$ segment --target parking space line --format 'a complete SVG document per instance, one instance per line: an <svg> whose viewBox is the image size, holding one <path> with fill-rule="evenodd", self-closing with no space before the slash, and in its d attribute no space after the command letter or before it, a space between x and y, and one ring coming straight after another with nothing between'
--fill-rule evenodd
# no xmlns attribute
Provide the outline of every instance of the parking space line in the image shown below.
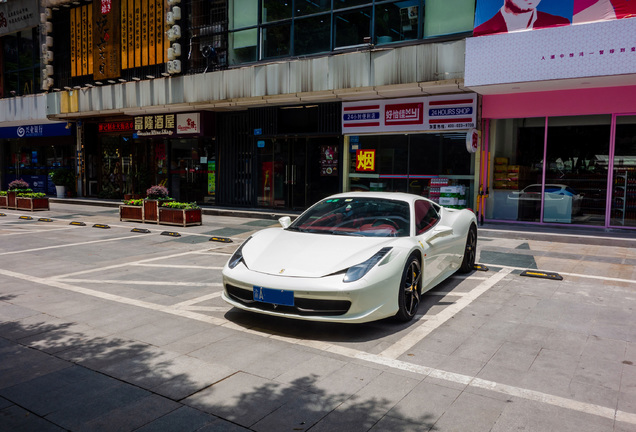
<svg viewBox="0 0 636 432"><path fill-rule="evenodd" d="M173 307L179 308L191 306L201 302L220 297L222 293L220 291L218 292L217 292L195 298L181 302L173 305Z"/></svg>
<svg viewBox="0 0 636 432"><path fill-rule="evenodd" d="M636 425L636 414L556 396L532 390L512 386L433 368L414 364L392 358L402 349L410 347L415 338L405 339L379 355L367 353L351 348L320 341L299 339L271 333L257 328L246 328L227 320L200 313L193 309L208 312L223 312L227 310L222 308L193 307L186 310L181 307L220 295L216 293L189 300L175 305L166 306L116 295L68 284L63 281L27 275L7 270L0 269L0 274L7 276L115 302L166 313L215 325L245 333L253 334L344 356L348 358L366 361L389 368L412 372L427 377L431 377L471 387L480 388L507 395L610 419L629 424ZM463 297L456 303L463 305L453 315L508 275L513 269L504 269L491 277L472 291L470 296ZM428 327L419 326L415 332L420 339L430 332ZM424 328L425 332L417 330ZM438 325L442 323L440 318Z"/></svg>
<svg viewBox="0 0 636 432"><path fill-rule="evenodd" d="M482 294L511 273L512 269L502 269L470 291L439 313L431 317L425 319L411 331L395 343L390 346L383 351L379 356L396 359L437 328L455 315Z"/></svg>
<svg viewBox="0 0 636 432"><path fill-rule="evenodd" d="M636 280L616 278L607 277L607 276L590 275L575 273L569 273L553 270L549 270L541 269L542 272L553 272L563 276L569 276L581 278L585 278L599 280L626 283L636 284ZM514 270L527 270L538 271L535 269L529 269L525 267L516 267L493 264L489 264L498 268Z"/></svg>
<svg viewBox="0 0 636 432"><path fill-rule="evenodd" d="M131 266L150 267L168 268L185 269L192 269L213 270L222 270L223 267L206 266L186 265L162 264L135 263L132 263Z"/></svg>
<svg viewBox="0 0 636 432"><path fill-rule="evenodd" d="M47 250L64 248L68 247L81 246L92 244L109 242L123 240L134 239L139 237L129 236L121 237L105 239L74 243L64 244L23 250L15 251L4 252L0 253L0 256L19 254L21 253L36 252Z"/></svg>
<svg viewBox="0 0 636 432"><path fill-rule="evenodd" d="M190 282L184 282L182 281L178 282L162 280L160 281L149 281L123 280L114 280L92 279L82 279L62 278L64 279L57 278L57 280L65 282L74 283L106 284L131 285L167 286L181 286L204 287L219 287L223 285L220 283L212 283Z"/></svg>

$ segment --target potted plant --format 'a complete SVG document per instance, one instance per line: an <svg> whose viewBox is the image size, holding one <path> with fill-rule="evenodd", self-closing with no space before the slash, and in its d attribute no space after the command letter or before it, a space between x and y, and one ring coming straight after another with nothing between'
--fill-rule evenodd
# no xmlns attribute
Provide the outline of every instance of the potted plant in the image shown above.
<svg viewBox="0 0 636 432"><path fill-rule="evenodd" d="M7 208L8 206L8 200L7 191L0 191L0 208Z"/></svg>
<svg viewBox="0 0 636 432"><path fill-rule="evenodd" d="M16 202L17 195L20 193L28 193L32 192L32 190L27 182L21 179L17 179L9 183L9 189L7 193L7 207L15 209L17 205Z"/></svg>
<svg viewBox="0 0 636 432"><path fill-rule="evenodd" d="M162 205L159 209L159 223L161 224L185 226L198 225L202 225L202 212L200 207L195 203L186 203L174 201L167 201L162 203Z"/></svg>
<svg viewBox="0 0 636 432"><path fill-rule="evenodd" d="M147 197L144 201L143 208L144 222L148 222L157 223L159 218L159 205L160 201L170 200L168 189L162 185L154 185L147 189L146 194Z"/></svg>
<svg viewBox="0 0 636 432"><path fill-rule="evenodd" d="M72 190L74 186L75 180L75 176L71 170L66 168L58 168L50 174L51 179L56 187L57 198L61 198L65 197L66 193L66 189Z"/></svg>
<svg viewBox="0 0 636 432"><path fill-rule="evenodd" d="M144 220L143 216L144 204L144 199L131 199L129 200L125 200L123 204L119 208L120 217L120 221L130 221L143 222Z"/></svg>

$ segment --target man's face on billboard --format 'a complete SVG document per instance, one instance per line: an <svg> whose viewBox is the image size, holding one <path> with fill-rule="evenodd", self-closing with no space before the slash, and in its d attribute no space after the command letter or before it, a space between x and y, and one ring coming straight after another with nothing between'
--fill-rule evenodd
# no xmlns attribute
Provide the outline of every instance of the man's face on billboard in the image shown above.
<svg viewBox="0 0 636 432"><path fill-rule="evenodd" d="M539 4L541 0L505 0L505 7L513 13L522 13L531 11L536 8Z"/></svg>

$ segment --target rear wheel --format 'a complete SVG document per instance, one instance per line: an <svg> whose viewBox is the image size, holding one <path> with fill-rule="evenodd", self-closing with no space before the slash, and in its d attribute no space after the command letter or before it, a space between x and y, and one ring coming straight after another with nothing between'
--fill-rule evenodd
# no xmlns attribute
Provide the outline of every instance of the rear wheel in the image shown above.
<svg viewBox="0 0 636 432"><path fill-rule="evenodd" d="M476 258L477 240L477 230L476 226L472 224L468 232L467 237L463 260L459 270L460 273L467 273L474 269L475 262Z"/></svg>
<svg viewBox="0 0 636 432"><path fill-rule="evenodd" d="M421 265L416 255L411 255L408 260L401 279L398 296L398 303L399 309L395 317L398 320L404 322L410 321L415 315L419 307L421 296Z"/></svg>

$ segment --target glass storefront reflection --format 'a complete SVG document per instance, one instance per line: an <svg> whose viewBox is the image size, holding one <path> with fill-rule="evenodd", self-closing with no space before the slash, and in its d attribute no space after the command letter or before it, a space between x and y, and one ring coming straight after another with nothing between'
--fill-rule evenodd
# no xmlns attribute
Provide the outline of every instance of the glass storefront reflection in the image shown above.
<svg viewBox="0 0 636 432"><path fill-rule="evenodd" d="M618 116L616 122L612 196L611 215L611 225L621 227L636 227L636 115L629 116Z"/></svg>
<svg viewBox="0 0 636 432"><path fill-rule="evenodd" d="M546 118L497 120L491 123L491 139L492 169L488 171L492 177L493 188L488 201L488 218L502 220L577 224L601 226L605 224L608 172L608 160L611 123L611 115L564 117L548 118L546 135Z"/></svg>

